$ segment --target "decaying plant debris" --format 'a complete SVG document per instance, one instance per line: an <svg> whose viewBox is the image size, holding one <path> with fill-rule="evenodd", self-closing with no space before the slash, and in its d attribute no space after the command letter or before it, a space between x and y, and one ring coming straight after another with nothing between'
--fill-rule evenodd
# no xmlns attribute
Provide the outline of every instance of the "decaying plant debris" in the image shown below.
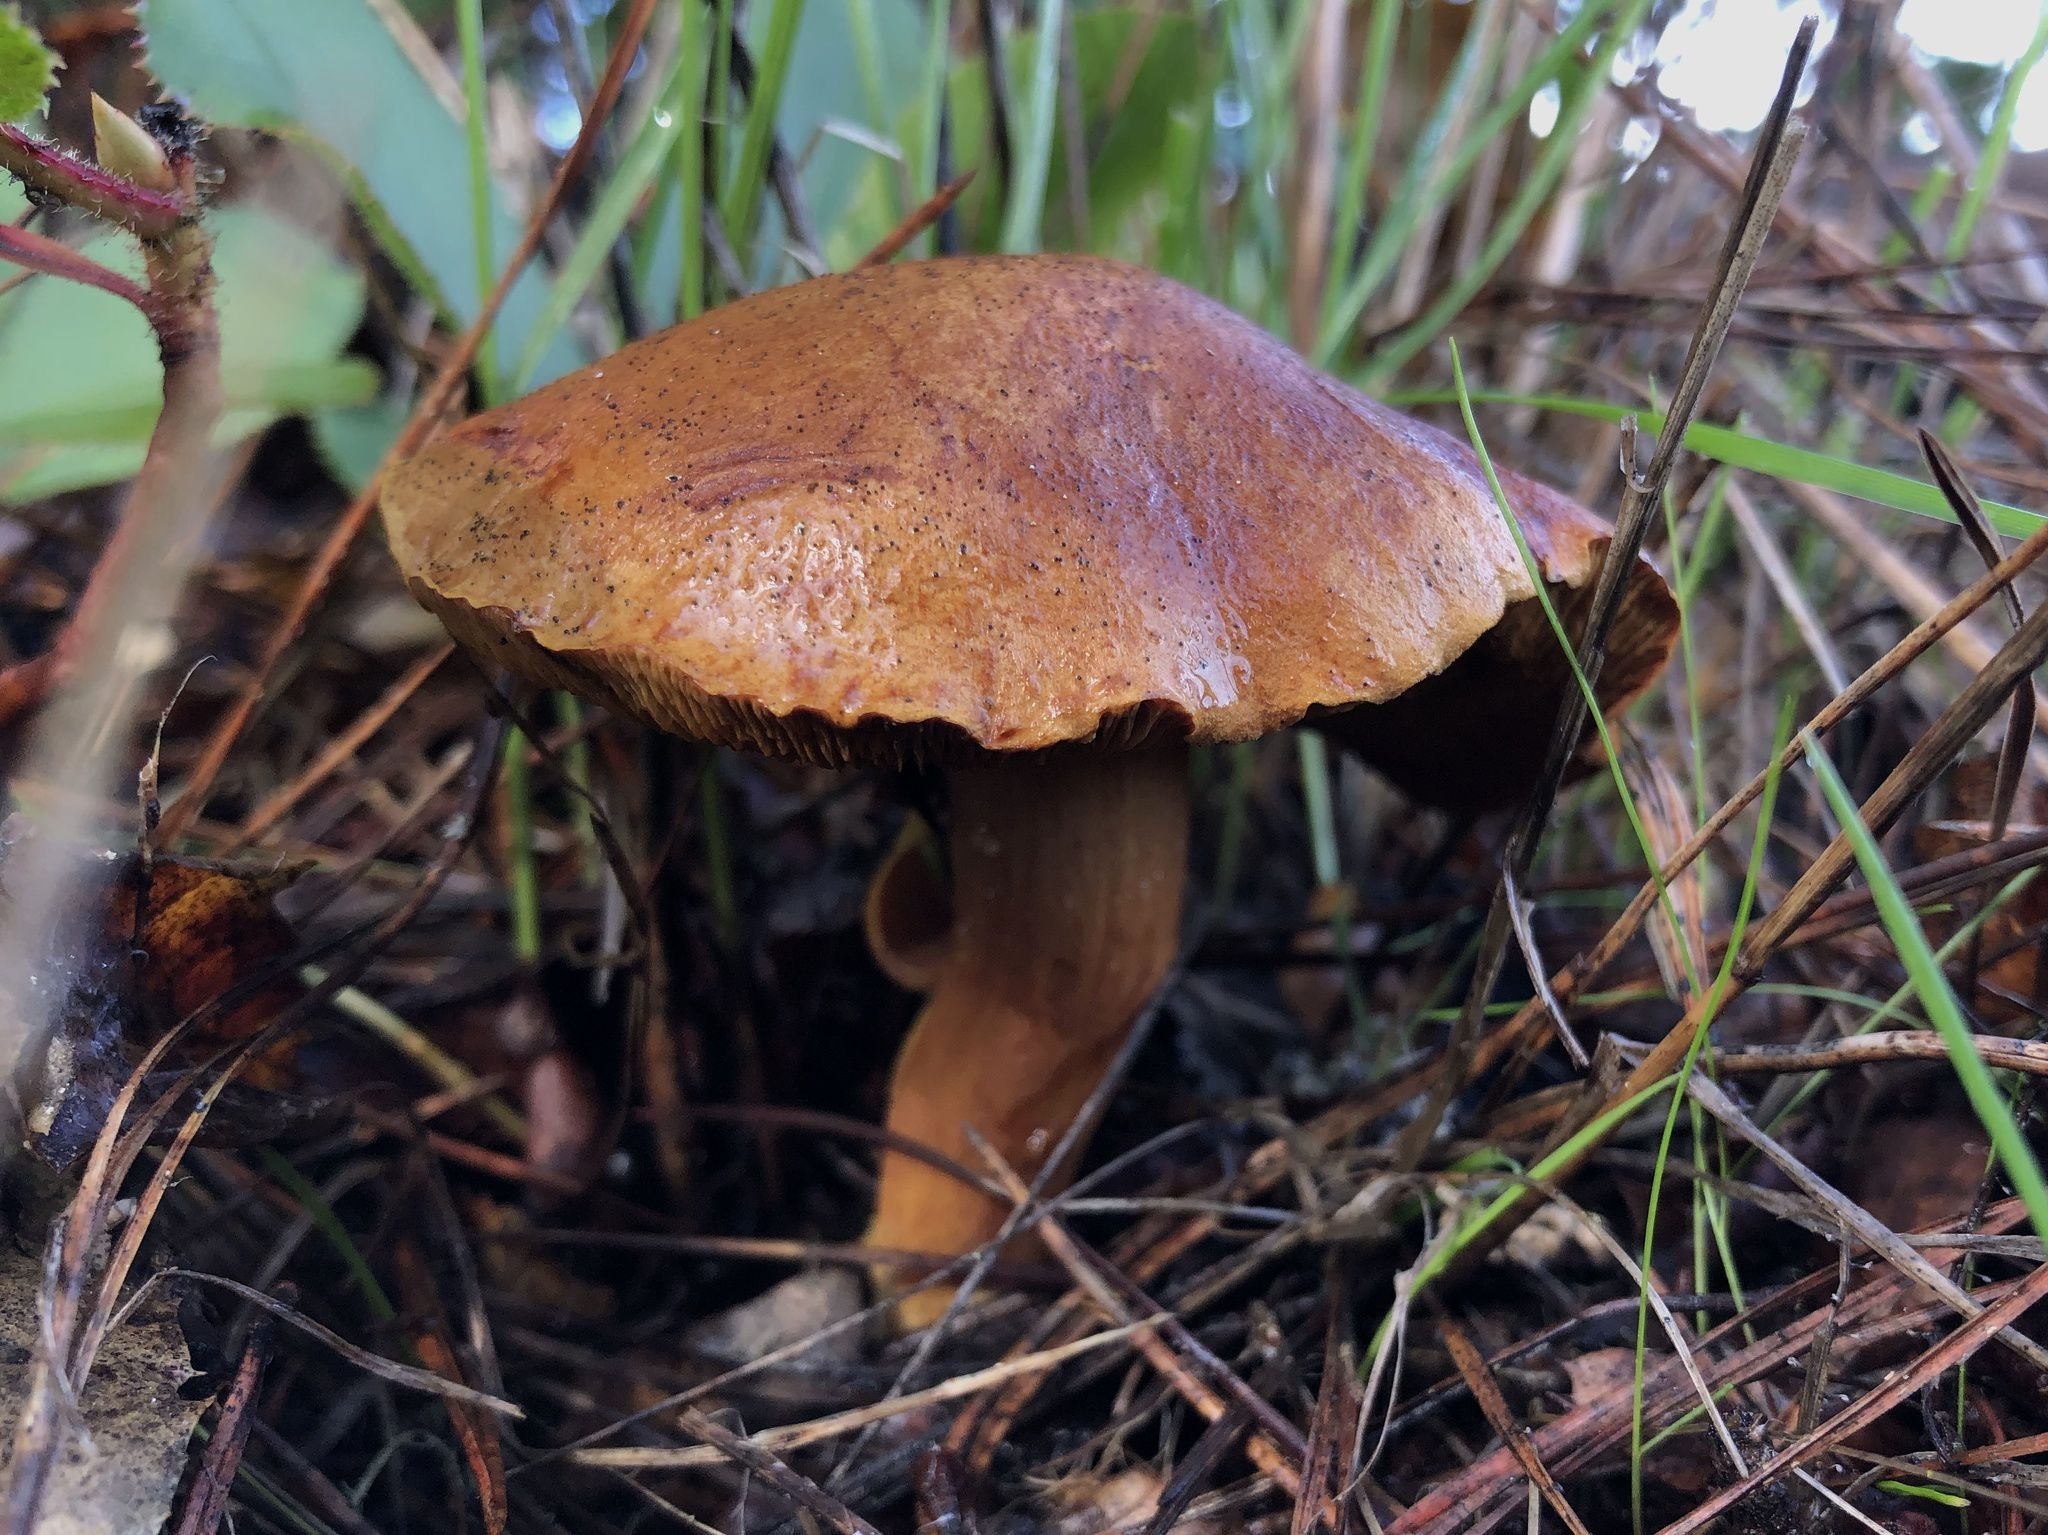
<svg viewBox="0 0 2048 1535"><path fill-rule="evenodd" d="M2040 716L2043 442L2039 166L1961 120L1957 90L1861 7L1797 42L1770 118L1741 141L1703 131L1627 63L1670 6L1232 4L1219 24L1170 8L964 7L942 27L886 176L822 219L811 145L787 139L798 10L724 36L730 10L617 0L583 57L576 7L455 5L445 27L279 0L237 42L291 30L409 71L386 109L499 171L405 203L404 165L331 114L278 125L210 76L199 0L154 0L147 13L70 7L45 30L69 68L44 140L0 129L0 162L36 190L0 253L37 275L1 297L0 333L55 283L137 309L164 361L161 413L107 421L139 463L94 479L61 432L49 447L70 489L15 498L0 567L0 707L10 808L0 847L10 1157L0 1166L0 1487L7 1528L644 1530L1331 1535L1526 1530L2041 1530L2048 1196L2032 1154L2044 1000ZM1101 1128L1063 1192L973 1134L941 1156L882 1127L890 1062L944 953L949 795L918 763L839 774L698 746L473 665L409 599L372 519L386 470L517 385L765 283L950 250L1110 247L1227 299L1310 357L1614 518L1609 566L1480 651L1516 744L1469 711L1430 735L1431 683L1383 714L1195 754L1183 941L1080 1117ZM352 336L263 371L237 360L234 219L262 200L290 205L335 279L368 293ZM976 1252L878 1250L865 1236L885 1156L972 1181L1003 1229ZM1628 716L1585 720L1637 548L1662 569L1682 620L1671 669ZM448 119L463 72L572 98L574 142L543 154L525 122ZM1908 112L1931 122L1963 190L1947 198L1899 145ZM1500 780L1507 754L1529 796L1504 812L1456 785ZM1524 129L1548 68L1558 132ZM1406 796L1341 752L1388 751ZM917 1307L869 1288L876 1271L917 1279ZM425 238L472 213L482 252Z"/></svg>

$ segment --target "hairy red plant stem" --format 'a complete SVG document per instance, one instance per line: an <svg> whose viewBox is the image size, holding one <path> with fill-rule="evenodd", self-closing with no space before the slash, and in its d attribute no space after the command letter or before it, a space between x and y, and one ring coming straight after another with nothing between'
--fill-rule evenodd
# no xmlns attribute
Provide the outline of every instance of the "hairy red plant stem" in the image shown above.
<svg viewBox="0 0 2048 1535"><path fill-rule="evenodd" d="M97 561L76 608L49 653L0 672L0 727L34 710L76 665L117 591L123 590L132 548L149 522L168 523L180 498L209 493L211 438L223 407L211 237L198 217L197 159L186 142L162 143L174 185L168 193L143 188L11 128L0 128L0 164L46 196L56 196L138 234L143 252L147 287L138 286L53 241L17 228L0 235L0 256L37 258L24 264L114 293L136 304L153 328L163 366L163 406L112 537ZM177 217L167 223L156 216L162 207L176 208Z"/></svg>
<svg viewBox="0 0 2048 1535"><path fill-rule="evenodd" d="M142 187L52 143L34 137L15 127L0 125L0 166L16 175L32 193L122 227L147 240L165 240L196 219L197 203L182 186L176 194Z"/></svg>
<svg viewBox="0 0 2048 1535"><path fill-rule="evenodd" d="M96 288L125 300L146 311L148 299L144 290L133 282L58 241L14 225L0 225L0 258L24 268L29 272L58 277Z"/></svg>

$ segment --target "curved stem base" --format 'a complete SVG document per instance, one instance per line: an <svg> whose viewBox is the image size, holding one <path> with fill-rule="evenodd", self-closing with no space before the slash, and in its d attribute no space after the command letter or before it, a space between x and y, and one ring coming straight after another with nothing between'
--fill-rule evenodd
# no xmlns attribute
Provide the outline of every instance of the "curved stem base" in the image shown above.
<svg viewBox="0 0 2048 1535"><path fill-rule="evenodd" d="M1187 845L1187 749L1172 742L1107 756L1065 752L1015 760L989 759L952 775L953 926L931 995L896 1060L887 1122L891 1129L977 1170L987 1165L968 1135L969 1125L1029 1183L1093 1093L1136 1016L1170 965L1178 937ZM1010 1207L924 1163L885 1151L869 1244L951 1256L970 1251L994 1237ZM937 1287L905 1301L898 1319L911 1328L937 1318L951 1291ZM875 1274L883 1287L899 1287L919 1276L887 1266ZM1073 1174L1067 1166L1049 1187L1060 1188Z"/></svg>

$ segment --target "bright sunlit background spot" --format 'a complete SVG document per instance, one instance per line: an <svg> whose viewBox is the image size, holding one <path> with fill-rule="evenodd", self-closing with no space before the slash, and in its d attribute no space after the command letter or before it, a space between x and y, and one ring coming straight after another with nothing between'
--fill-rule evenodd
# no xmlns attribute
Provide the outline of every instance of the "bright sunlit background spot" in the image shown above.
<svg viewBox="0 0 2048 1535"><path fill-rule="evenodd" d="M2037 44L2048 25L2048 7L2037 0L1905 0L1898 18L1899 29L1923 54L2010 71ZM2018 97L2013 126L2013 147L2024 152L2048 151L2048 66L2032 70ZM1985 106L1983 126L1987 126L1999 92L1991 92Z"/></svg>
<svg viewBox="0 0 2048 1535"><path fill-rule="evenodd" d="M1776 92L1782 60L1790 49L1801 22L1810 14L1820 17L1815 51L1826 47L1836 27L1830 11L1813 3L1785 4L1778 0L1691 0L1659 38L1655 59L1659 87L1665 94L1690 107L1702 127L1716 131L1747 131L1760 125ZM1811 90L1810 76L1801 93Z"/></svg>
<svg viewBox="0 0 2048 1535"><path fill-rule="evenodd" d="M1781 61L1805 15L1819 17L1818 45L1825 49L1835 30L1836 6L1812 0L1690 0L1658 38L1654 62L1661 92L1691 110L1703 128L1744 133L1759 126L1775 91ZM1898 15L1899 32L1929 60L1951 60L2008 72L2025 56L2048 21L2048 6L2041 0L1904 0ZM2017 104L2012 147L2022 151L2048 150L2048 66L2029 75ZM1908 122L1903 142L1910 153L1928 153L1938 146L1933 124L1918 115ZM1987 126L2001 91L1996 82L1987 92L1980 127Z"/></svg>

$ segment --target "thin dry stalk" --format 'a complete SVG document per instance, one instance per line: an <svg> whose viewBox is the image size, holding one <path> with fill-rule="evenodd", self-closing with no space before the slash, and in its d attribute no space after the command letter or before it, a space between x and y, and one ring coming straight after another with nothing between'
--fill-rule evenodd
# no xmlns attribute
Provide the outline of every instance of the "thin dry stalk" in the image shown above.
<svg viewBox="0 0 2048 1535"><path fill-rule="evenodd" d="M1968 1359L1991 1337L2009 1329L2032 1307L2048 1297L2048 1264L2038 1267L1964 1325L1831 1418L1661 1531L1659 1535L1686 1535L1704 1528L1750 1492L1828 1452L1834 1445L1855 1435Z"/></svg>
<svg viewBox="0 0 2048 1535"><path fill-rule="evenodd" d="M1531 1484L1572 1535L1591 1535L1588 1528L1572 1507L1561 1485L1544 1465L1525 1428L1516 1419L1483 1356L1464 1328L1451 1318L1441 1318L1437 1325L1438 1334L1473 1398L1494 1431L1511 1450Z"/></svg>
<svg viewBox="0 0 2048 1535"><path fill-rule="evenodd" d="M1666 887L1708 850L1744 811L1760 799L1773 772L1785 772L1803 758L1803 748L1797 740L1788 744L1775 763L1758 772L1732 796L1639 889L1599 941L1550 977L1550 988L1557 1001L1568 1005L1595 982L1640 930ZM1800 733L1822 739L1971 614L1979 610L2048 552L2048 524L2041 526L1993 568L1956 595L1806 721ZM1475 1070L1483 1070L1529 1042L1547 1016L1540 1001L1526 1004L1506 1023L1483 1040L1475 1057Z"/></svg>
<svg viewBox="0 0 2048 1535"><path fill-rule="evenodd" d="M1805 135L1805 125L1792 117L1793 102L1813 43L1815 23L1809 18L1801 27L1786 64L1776 100L1762 128L1737 217L1729 229L1706 310L1693 337L1656 451L1646 472L1638 476L1632 457L1624 457L1627 482L1620 513L1591 596L1585 633L1578 643L1578 667L1589 687L1597 683L1607 638L1644 540L1788 182ZM1419 1167L1453 1097L1470 1079L1486 1004L1499 977L1512 932L1511 885L1525 879L1567 765L1582 738L1588 715L1587 695L1568 684L1543 770L1509 838L1463 1007L1420 1115L1404 1130L1396 1147L1396 1167L1407 1171Z"/></svg>

